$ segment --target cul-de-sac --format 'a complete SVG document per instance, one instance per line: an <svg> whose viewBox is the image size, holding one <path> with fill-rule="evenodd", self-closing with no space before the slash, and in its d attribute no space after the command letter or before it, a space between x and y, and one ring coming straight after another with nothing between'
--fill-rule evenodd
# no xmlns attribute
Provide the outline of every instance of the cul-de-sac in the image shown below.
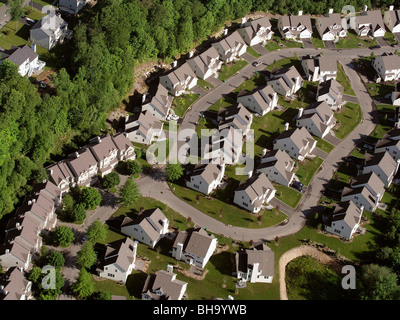
<svg viewBox="0 0 400 320"><path fill-rule="evenodd" d="M0 0L0 300L153 300L168 309L167 300L400 300L400 6L396 0L313 1L309 0Z"/></svg>

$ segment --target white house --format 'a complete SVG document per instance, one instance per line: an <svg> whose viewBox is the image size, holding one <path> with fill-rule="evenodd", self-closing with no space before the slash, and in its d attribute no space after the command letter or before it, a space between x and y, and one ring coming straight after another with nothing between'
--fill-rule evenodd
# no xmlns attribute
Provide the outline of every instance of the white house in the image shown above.
<svg viewBox="0 0 400 320"><path fill-rule="evenodd" d="M154 209L146 210L142 213L141 213L137 219L132 219L128 217L125 217L121 225L121 233L133 238L138 241L143 243L153 248L168 232L169 225L169 221L160 209L158 208Z"/></svg>
<svg viewBox="0 0 400 320"><path fill-rule="evenodd" d="M152 96L150 101L146 102L146 96L143 97L144 102L142 105L142 112L146 111L150 112L153 116L162 121L166 120L171 108L173 98L168 95L168 91L163 85L159 84L156 92L154 96Z"/></svg>
<svg viewBox="0 0 400 320"><path fill-rule="evenodd" d="M276 190L263 172L258 172L253 175L247 180L240 183L238 188L234 191L234 198L233 202L240 207L245 209L253 213L257 213L261 210L263 205L269 203L273 198L275 196Z"/></svg>
<svg viewBox="0 0 400 320"><path fill-rule="evenodd" d="M400 106L400 92L398 91L393 91L391 95L391 97L392 105L396 106Z"/></svg>
<svg viewBox="0 0 400 320"><path fill-rule="evenodd" d="M279 137L275 139L273 147L274 151L278 149L288 152L289 156L300 161L303 161L313 151L316 146L316 141L310 134L305 127L301 127L284 131Z"/></svg>
<svg viewBox="0 0 400 320"><path fill-rule="evenodd" d="M71 14L76 14L86 5L87 1L88 0L59 0L58 4L61 11Z"/></svg>
<svg viewBox="0 0 400 320"><path fill-rule="evenodd" d="M15 48L14 46L11 50L0 52L0 65L5 60L9 61L15 64L18 68L18 73L22 76L28 75L29 78L33 74L37 75L40 74L46 64L46 63L38 59L38 55L36 52L36 46L32 45L33 48L31 48L27 45Z"/></svg>
<svg viewBox="0 0 400 320"><path fill-rule="evenodd" d="M118 150L117 158L121 161L128 160L133 160L136 158L135 149L131 142L128 138L128 134L124 132L120 132L111 137Z"/></svg>
<svg viewBox="0 0 400 320"><path fill-rule="evenodd" d="M207 263L215 250L217 245L217 240L213 235L209 235L205 230L201 228L191 230L183 231L179 232L174 242L172 249L172 255L176 260L183 261L191 265L194 265L203 269Z"/></svg>
<svg viewBox="0 0 400 320"><path fill-rule="evenodd" d="M32 253L18 242L11 242L13 243L0 244L0 263L3 268L6 269L13 267L21 268L23 270L27 270L31 264L30 264Z"/></svg>
<svg viewBox="0 0 400 320"><path fill-rule="evenodd" d="M248 93L244 92L240 93L237 98L237 102L241 104L251 111L256 113L262 116L273 110L277 107L278 102L278 98L277 94L269 84L263 88L252 93Z"/></svg>
<svg viewBox="0 0 400 320"><path fill-rule="evenodd" d="M390 6L388 11L385 11L384 15L383 20L388 29L393 33L400 33L400 10L394 10L394 6Z"/></svg>
<svg viewBox="0 0 400 320"><path fill-rule="evenodd" d="M384 54L380 56L377 56L373 61L372 65L376 71L383 81L395 81L400 79L400 58L398 55L392 54Z"/></svg>
<svg viewBox="0 0 400 320"><path fill-rule="evenodd" d="M379 201L381 200L385 192L385 186L384 184L377 175L373 172L370 172L365 174L361 174L354 178L350 181L350 186L352 189L356 189L362 187L366 187L373 195Z"/></svg>
<svg viewBox="0 0 400 320"><path fill-rule="evenodd" d="M119 151L112 138L110 135L107 134L102 136L98 136L90 140L89 148L96 160L98 164L98 170L102 178L109 173L115 168L118 163L118 155Z"/></svg>
<svg viewBox="0 0 400 320"><path fill-rule="evenodd" d="M333 111L337 111L341 110L341 107L346 103L343 99L344 88L336 80L333 79L319 83L317 90L317 101L320 102L325 101Z"/></svg>
<svg viewBox="0 0 400 320"><path fill-rule="evenodd" d="M394 177L399 169L400 159L396 161L392 157L389 152L385 152L375 153L374 155L366 154L365 161L362 171L363 174L373 172L380 178L385 185L385 187L389 187L392 182Z"/></svg>
<svg viewBox="0 0 400 320"><path fill-rule="evenodd" d="M340 13L333 13L333 9L330 9L328 14L326 14L322 17L318 17L315 24L318 32L320 36L323 41L332 41L337 42L341 38L347 36L347 30L342 27L342 21Z"/></svg>
<svg viewBox="0 0 400 320"><path fill-rule="evenodd" d="M271 36L275 33L271 29L271 24L268 17L264 17L254 20L248 21L242 24L242 27L237 30L241 36L248 46L253 46L260 43L265 43L273 37Z"/></svg>
<svg viewBox="0 0 400 320"><path fill-rule="evenodd" d="M301 74L297 70L295 66L291 66L291 67L283 69L279 72L273 75L271 80L267 81L267 85L270 85L274 91L281 95L286 97L290 97L296 93L303 85L303 80Z"/></svg>
<svg viewBox="0 0 400 320"><path fill-rule="evenodd" d="M201 79L205 80L210 77L218 77L218 72L221 68L223 63L220 59L219 54L215 48L215 47L211 46L211 47L197 56L191 59L187 60L187 63L191 68L197 77Z"/></svg>
<svg viewBox="0 0 400 320"><path fill-rule="evenodd" d="M375 10L367 11L367 9L365 6L365 10L355 17L356 23L356 32L359 36L364 37L368 36L377 37L383 37L386 31L381 12L381 10Z"/></svg>
<svg viewBox="0 0 400 320"><path fill-rule="evenodd" d="M119 282L125 283L128 277L132 272L135 266L137 247L138 244L135 240L135 242L129 238L124 239L115 241L106 245L104 252L98 267L98 273L100 277L113 280Z"/></svg>
<svg viewBox="0 0 400 320"><path fill-rule="evenodd" d="M296 179L296 175L292 171L294 168L295 163L285 151L278 149L276 150L272 150L268 152L262 157L261 156L260 162L257 168L257 171L262 172L266 175L269 180L282 185L286 186L290 186L292 182Z"/></svg>
<svg viewBox="0 0 400 320"><path fill-rule="evenodd" d="M47 167L46 170L49 176L49 180L53 183L60 189L61 195L61 196L65 193L69 192L70 188L71 185L75 185L75 179L71 169L70 169L66 160L62 160L55 164Z"/></svg>
<svg viewBox="0 0 400 320"><path fill-rule="evenodd" d="M316 82L320 82L327 81L331 79L336 79L337 75L337 60L335 57L319 56L315 57L309 56L305 56L301 61L302 66L305 73L308 81Z"/></svg>
<svg viewBox="0 0 400 320"><path fill-rule="evenodd" d="M32 286L32 282L27 280L23 272L19 268L13 267L6 272L1 276L0 281L0 300L6 301L27 300L32 299L32 291L31 293Z"/></svg>
<svg viewBox="0 0 400 320"><path fill-rule="evenodd" d="M129 140L135 142L143 144L150 145L156 138L162 136L163 123L150 113L148 109L145 111L135 115L131 118L127 115L125 119L125 132L127 133Z"/></svg>
<svg viewBox="0 0 400 320"><path fill-rule="evenodd" d="M371 192L367 186L361 186L363 187L353 188L345 187L342 192L341 198L341 202L352 201L359 209L363 208L368 211L373 212L377 209L378 205L379 205L380 197L375 195Z"/></svg>
<svg viewBox="0 0 400 320"><path fill-rule="evenodd" d="M217 120L219 124L218 130L221 131L227 128L228 129L232 127L237 130L241 130L243 135L246 135L250 130L253 119L253 115L240 103L239 103L226 108L221 108L218 113Z"/></svg>
<svg viewBox="0 0 400 320"><path fill-rule="evenodd" d="M67 163L71 172L72 172L75 181L78 186L90 186L97 182L98 178L97 174L99 170L98 163L96 159L93 155L89 148L85 147L69 155L67 159Z"/></svg>
<svg viewBox="0 0 400 320"><path fill-rule="evenodd" d="M236 277L242 281L246 282L255 283L272 283L274 275L274 253L269 247L262 243L258 244L255 244L252 249L242 249L235 253L236 271Z"/></svg>
<svg viewBox="0 0 400 320"><path fill-rule="evenodd" d="M231 34L217 42L212 44L218 53L220 57L220 59L227 63L231 62L239 57L245 53L247 49L247 45L243 39L240 35L238 31L236 31Z"/></svg>
<svg viewBox="0 0 400 320"><path fill-rule="evenodd" d="M189 173L186 177L186 185L187 187L195 190L207 195L211 193L217 186L221 184L225 171L225 164L220 164L222 165L210 163L206 164L197 164Z"/></svg>
<svg viewBox="0 0 400 320"><path fill-rule="evenodd" d="M181 300L186 292L187 286L187 282L182 281L177 279L175 273L173 273L173 265L168 265L166 270L160 270L153 274L149 274L146 279L142 292L142 300Z"/></svg>
<svg viewBox="0 0 400 320"><path fill-rule="evenodd" d="M296 121L296 126L306 128L311 134L320 138L324 138L328 134L330 133L333 128L336 124L336 120L333 112L329 106L325 101L310 104L306 109L300 108L298 114Z"/></svg>
<svg viewBox="0 0 400 320"><path fill-rule="evenodd" d="M297 39L295 38L303 39L307 39L311 38L312 34L312 30L311 19L310 15L303 15L301 10L297 16L293 15L284 15L279 17L278 22L278 29L283 38L290 39Z"/></svg>
<svg viewBox="0 0 400 320"><path fill-rule="evenodd" d="M400 130L396 129L394 129L385 134L383 138L379 140L375 146L374 152L377 153L387 152L396 162L400 157Z"/></svg>
<svg viewBox="0 0 400 320"><path fill-rule="evenodd" d="M346 239L350 240L359 227L364 207L358 208L352 201L348 201L336 205L330 217L326 220L325 225L325 230L330 233L334 234Z"/></svg>
<svg viewBox="0 0 400 320"><path fill-rule="evenodd" d="M168 91L171 95L175 96L179 96L185 93L186 90L191 90L197 83L198 78L197 77L187 62L178 67L173 70L167 74L160 77L160 82Z"/></svg>

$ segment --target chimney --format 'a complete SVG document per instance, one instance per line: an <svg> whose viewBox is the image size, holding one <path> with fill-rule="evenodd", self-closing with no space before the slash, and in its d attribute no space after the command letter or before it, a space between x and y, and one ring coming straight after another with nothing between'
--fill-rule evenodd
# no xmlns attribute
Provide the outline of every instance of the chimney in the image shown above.
<svg viewBox="0 0 400 320"><path fill-rule="evenodd" d="M53 175L53 169L50 169L49 172L50 175Z"/></svg>
<svg viewBox="0 0 400 320"><path fill-rule="evenodd" d="M246 23L247 19L246 17L243 17L241 21L241 26L242 26Z"/></svg>
<svg viewBox="0 0 400 320"><path fill-rule="evenodd" d="M333 8L330 8L329 10L329 14L333 14Z"/></svg>
<svg viewBox="0 0 400 320"><path fill-rule="evenodd" d="M259 272L259 263L255 262L254 264L253 262L253 268L250 281L251 282L253 283L256 282L257 277Z"/></svg>
<svg viewBox="0 0 400 320"><path fill-rule="evenodd" d="M21 230L22 228L19 222L16 223L16 228L17 230Z"/></svg>
<svg viewBox="0 0 400 320"><path fill-rule="evenodd" d="M226 27L224 30L224 35L225 37L228 33L228 29Z"/></svg>
<svg viewBox="0 0 400 320"><path fill-rule="evenodd" d="M31 48L36 54L36 44L32 43Z"/></svg>
<svg viewBox="0 0 400 320"><path fill-rule="evenodd" d="M395 176L397 174L400 164L400 159L397 159L396 162L396 168L393 176Z"/></svg>
<svg viewBox="0 0 400 320"><path fill-rule="evenodd" d="M175 68L177 65L177 60L176 60L172 63L172 67Z"/></svg>
<svg viewBox="0 0 400 320"><path fill-rule="evenodd" d="M378 206L381 195L379 192L376 196L376 198L375 205Z"/></svg>
<svg viewBox="0 0 400 320"><path fill-rule="evenodd" d="M75 152L75 157L78 158L79 158L79 153L77 152Z"/></svg>
<svg viewBox="0 0 400 320"><path fill-rule="evenodd" d="M304 109L303 108L299 108L298 111L297 119L301 118L303 114Z"/></svg>
<svg viewBox="0 0 400 320"><path fill-rule="evenodd" d="M173 273L171 272L173 272L173 265L168 264L167 267L167 272Z"/></svg>
<svg viewBox="0 0 400 320"><path fill-rule="evenodd" d="M265 147L262 152L262 156L266 156L265 155L267 151L267 150Z"/></svg>
<svg viewBox="0 0 400 320"><path fill-rule="evenodd" d="M125 117L125 123L127 123L129 119L129 115L128 113Z"/></svg>
<svg viewBox="0 0 400 320"><path fill-rule="evenodd" d="M361 206L360 209L360 213L362 216L362 214L364 210L364 206Z"/></svg>
<svg viewBox="0 0 400 320"><path fill-rule="evenodd" d="M124 132L124 135L127 139L129 136L127 132Z"/></svg>
<svg viewBox="0 0 400 320"><path fill-rule="evenodd" d="M11 251L9 249L5 249L5 253L7 254Z"/></svg>
<svg viewBox="0 0 400 320"><path fill-rule="evenodd" d="M194 54L194 51L190 51L189 54L189 58L192 58Z"/></svg>
<svg viewBox="0 0 400 320"><path fill-rule="evenodd" d="M368 6L366 4L364 7L364 10L362 11L366 12L368 10Z"/></svg>
<svg viewBox="0 0 400 320"><path fill-rule="evenodd" d="M183 244L179 242L177 245L176 254L176 258L177 260L181 260L183 252Z"/></svg>
<svg viewBox="0 0 400 320"><path fill-rule="evenodd" d="M298 16L302 16L303 12L304 11L300 10L299 9Z"/></svg>
<svg viewBox="0 0 400 320"><path fill-rule="evenodd" d="M253 171L252 170L248 172L248 178L252 178L251 177L253 173Z"/></svg>
<svg viewBox="0 0 400 320"><path fill-rule="evenodd" d="M32 203L36 203L36 199L32 199Z"/></svg>
<svg viewBox="0 0 400 320"><path fill-rule="evenodd" d="M146 99L147 95L145 94L143 94L142 97L142 103L144 103Z"/></svg>
<svg viewBox="0 0 400 320"><path fill-rule="evenodd" d="M167 233L168 233L168 224L169 226L168 219L166 218L162 220L162 233L163 235Z"/></svg>
<svg viewBox="0 0 400 320"><path fill-rule="evenodd" d="M28 205L32 205L32 201L30 199L28 202Z"/></svg>
<svg viewBox="0 0 400 320"><path fill-rule="evenodd" d="M394 6L392 5L389 6L389 11L393 11L394 10Z"/></svg>
<svg viewBox="0 0 400 320"><path fill-rule="evenodd" d="M287 131L289 128L289 123L287 123L289 122L285 123L285 130L283 131Z"/></svg>

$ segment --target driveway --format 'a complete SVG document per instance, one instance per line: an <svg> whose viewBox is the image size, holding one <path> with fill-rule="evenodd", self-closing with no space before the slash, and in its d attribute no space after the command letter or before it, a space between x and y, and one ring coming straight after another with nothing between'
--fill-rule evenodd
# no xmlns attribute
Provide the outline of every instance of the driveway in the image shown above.
<svg viewBox="0 0 400 320"><path fill-rule="evenodd" d="M310 48L314 49L314 46L311 39L302 39L303 44L305 48L309 48L310 50Z"/></svg>
<svg viewBox="0 0 400 320"><path fill-rule="evenodd" d="M400 42L400 33L394 33L394 34L399 42Z"/></svg>
<svg viewBox="0 0 400 320"><path fill-rule="evenodd" d="M389 46L388 42L382 37L378 37L376 38L378 43L381 47Z"/></svg>
<svg viewBox="0 0 400 320"><path fill-rule="evenodd" d="M253 56L246 52L240 57L242 58L248 62L248 63L252 63L252 62L256 61L257 58L253 57Z"/></svg>
<svg viewBox="0 0 400 320"><path fill-rule="evenodd" d="M319 157L324 160L327 158L328 154L328 153L325 152L318 148L315 148L313 152L313 154Z"/></svg>
<svg viewBox="0 0 400 320"><path fill-rule="evenodd" d="M357 97L355 96L344 94L343 95L343 100L349 102L351 102L359 104L359 101Z"/></svg>
<svg viewBox="0 0 400 320"><path fill-rule="evenodd" d="M255 45L253 47L259 54L264 55L268 54L269 52L263 45L259 44Z"/></svg>
<svg viewBox="0 0 400 320"><path fill-rule="evenodd" d="M335 45L333 41L325 41L324 44L326 49L336 49Z"/></svg>

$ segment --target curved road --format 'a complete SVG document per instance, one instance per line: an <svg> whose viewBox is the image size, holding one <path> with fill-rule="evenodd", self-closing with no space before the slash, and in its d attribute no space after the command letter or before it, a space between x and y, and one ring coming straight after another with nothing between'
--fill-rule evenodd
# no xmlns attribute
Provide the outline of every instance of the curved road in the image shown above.
<svg viewBox="0 0 400 320"><path fill-rule="evenodd" d="M258 240L273 240L276 236L283 237L296 233L304 227L307 214L315 208L325 188L325 184L330 180L333 174L338 168L338 164L343 157L351 153L358 141L364 138L372 132L378 122L375 106L360 77L351 64L352 59L364 56L370 56L371 49L322 50L314 49L292 49L286 48L279 51L274 51L255 60L263 63L256 68L250 63L237 74L198 99L187 112L180 127L179 132L183 132L184 129L195 129L202 112L206 110L223 96L229 93L255 74L256 70L263 70L267 65L271 64L276 60L292 57L296 54L300 57L309 54L317 54L322 51L325 56L335 55L343 67L346 74L359 101L362 111L362 121L351 133L336 146L334 151L329 153L323 164L310 183L294 213L290 217L288 223L284 225L279 225L261 229L251 229L226 225L199 211L174 195L161 173L157 177L145 176L138 180L139 187L143 195L151 197L163 202L185 217L190 217L198 226L206 227L210 231L241 241ZM386 52L393 52L394 48L387 47L373 50L376 56ZM184 149L185 141L178 141L178 150Z"/></svg>

